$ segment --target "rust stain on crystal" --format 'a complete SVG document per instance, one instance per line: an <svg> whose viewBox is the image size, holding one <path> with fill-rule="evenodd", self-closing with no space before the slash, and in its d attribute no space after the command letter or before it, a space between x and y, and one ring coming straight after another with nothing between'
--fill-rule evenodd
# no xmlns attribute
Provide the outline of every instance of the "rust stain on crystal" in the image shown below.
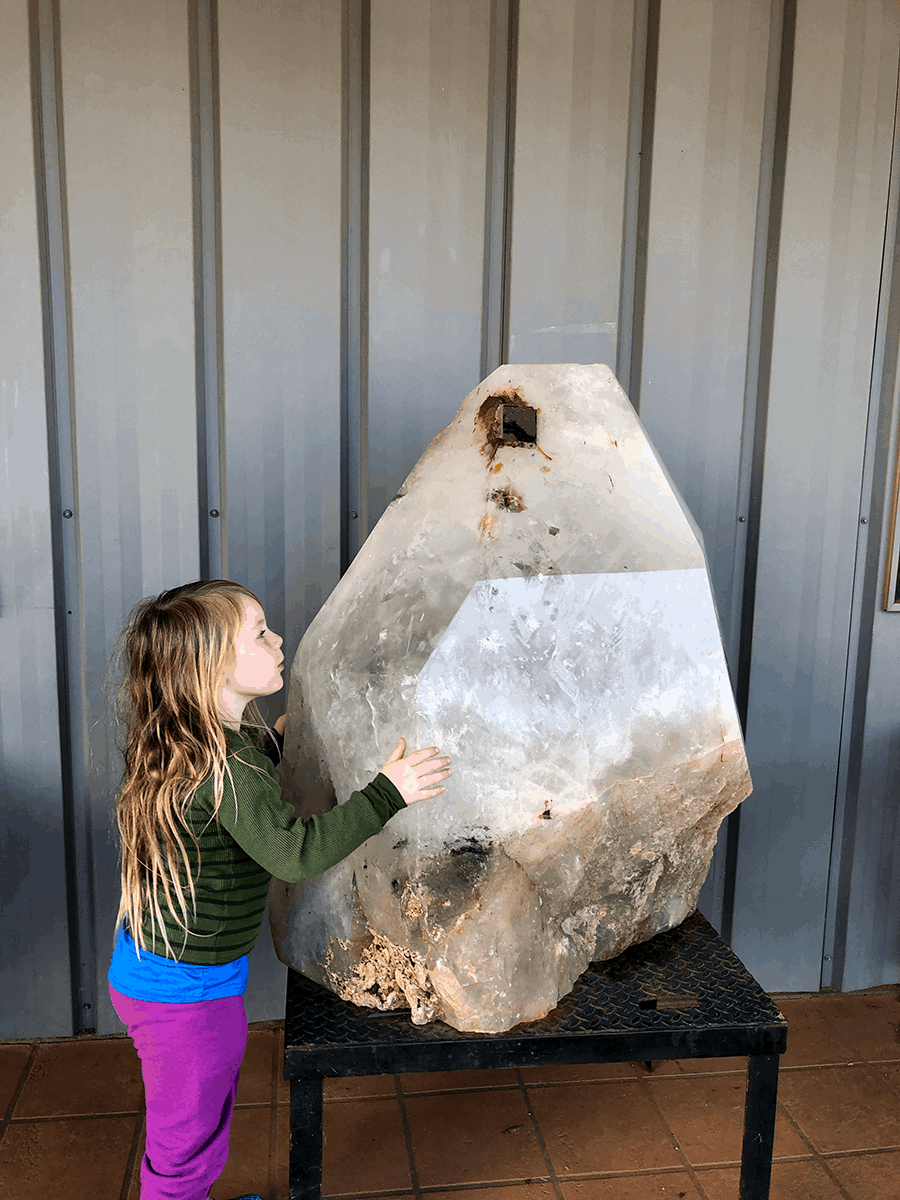
<svg viewBox="0 0 900 1200"><path fill-rule="evenodd" d="M492 530L497 520L496 514L485 512L480 521L478 529L480 538L489 537L493 537Z"/></svg>

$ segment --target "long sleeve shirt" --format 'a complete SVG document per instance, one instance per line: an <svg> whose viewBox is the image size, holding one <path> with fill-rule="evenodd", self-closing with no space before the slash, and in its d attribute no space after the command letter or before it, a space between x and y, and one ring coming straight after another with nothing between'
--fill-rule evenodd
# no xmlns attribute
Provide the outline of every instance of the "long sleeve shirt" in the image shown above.
<svg viewBox="0 0 900 1200"><path fill-rule="evenodd" d="M383 775L328 812L303 821L282 797L271 759L242 734L227 733L230 752L218 820L213 817L213 783L211 777L199 785L186 815L197 846L188 834L183 836L196 894L196 915L186 886L189 934L184 932L169 912L161 889L160 897L171 954L145 914L143 929L147 947L156 956L198 966L219 966L236 962L253 947L264 913L269 881L272 876L292 882L315 875L340 861L375 833L406 804L393 784ZM109 982L123 977L115 962L124 942L119 938ZM182 887L187 881L182 870Z"/></svg>

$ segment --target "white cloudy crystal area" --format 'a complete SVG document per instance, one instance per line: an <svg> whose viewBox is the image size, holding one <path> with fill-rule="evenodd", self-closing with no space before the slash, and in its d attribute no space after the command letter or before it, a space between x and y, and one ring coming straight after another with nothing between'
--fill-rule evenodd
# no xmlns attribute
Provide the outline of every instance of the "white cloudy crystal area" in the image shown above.
<svg viewBox="0 0 900 1200"><path fill-rule="evenodd" d="M433 741L458 762L456 786L470 801L472 821L490 820L493 834L506 837L525 821L559 817L586 804L585 781L600 792L617 772L634 770L636 752L657 767L705 751L710 743L729 744L740 737L705 570L533 577L479 581L468 595L417 679L418 740ZM447 835L431 821L419 836L421 846ZM547 737L552 736L552 754L548 754Z"/></svg>
<svg viewBox="0 0 900 1200"><path fill-rule="evenodd" d="M292 885L272 881L269 916L280 959L358 1004L385 1009L408 1007L417 1024L439 1018L462 1030L494 1032L547 1015L591 960L606 958L683 920L695 906L722 820L751 789L699 534L609 368L564 364L500 367L465 399L454 421L434 439L307 632L292 667L283 777L285 791L303 817L326 810L372 776L402 734L414 746L438 745L453 756L454 774L444 795L403 811L346 860L317 878ZM506 411L529 408L535 440L508 438Z"/></svg>

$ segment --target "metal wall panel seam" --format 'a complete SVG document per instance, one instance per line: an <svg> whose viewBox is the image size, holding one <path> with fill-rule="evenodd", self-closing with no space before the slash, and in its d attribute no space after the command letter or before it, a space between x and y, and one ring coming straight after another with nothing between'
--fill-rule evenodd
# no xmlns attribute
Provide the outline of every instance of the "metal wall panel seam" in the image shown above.
<svg viewBox="0 0 900 1200"><path fill-rule="evenodd" d="M747 491L746 550L742 567L742 588L740 598L739 650L735 675L735 688L739 715L746 732L747 708L752 642L760 514L762 495L774 321L790 115L796 12L796 0L784 0L780 45L778 87L768 209L764 222L765 240L759 254L764 257L763 276L760 284L754 277L754 299L752 311L758 323L754 330L757 350L747 375L747 398L744 406L752 405L753 415L750 452L751 462ZM754 386L753 395L749 391L752 373Z"/></svg>
<svg viewBox="0 0 900 1200"><path fill-rule="evenodd" d="M484 378L500 365L509 360L509 319L516 105L516 79L518 63L519 0L492 0L485 200L484 267L481 330L481 377Z"/></svg>
<svg viewBox="0 0 900 1200"><path fill-rule="evenodd" d="M371 0L343 0L343 123L341 302L341 571L346 571L368 534L368 400L369 212L369 104Z"/></svg>
<svg viewBox="0 0 900 1200"><path fill-rule="evenodd" d="M195 317L195 333L200 571L202 578L218 578L227 575L227 483L225 441L222 268L221 251L221 173L218 62L218 23L217 0L188 0L188 29L191 99L191 152L192 156Z"/></svg>
<svg viewBox="0 0 900 1200"><path fill-rule="evenodd" d="M895 97L890 170L876 331L871 371L852 596L851 615L836 786L834 823L826 900L821 986L842 989L849 929L849 905L857 832L857 801L862 762L875 613L880 601L880 537L884 515L884 489L875 492L875 479L889 477L888 456L883 450L889 437L897 359L896 340L899 304L895 289L900 280L894 272L900 204L900 157L898 153L898 105L900 101L900 60Z"/></svg>
<svg viewBox="0 0 900 1200"><path fill-rule="evenodd" d="M779 196L773 196L773 182L776 169L780 174L779 187L783 187L786 138L780 148L780 159L776 168L776 144L779 119L789 113L790 98L780 94L783 74L782 58L784 37L785 0L772 0L764 120L761 151L747 341L748 351L744 390L742 442L735 515L735 554L731 593L730 643L726 648L733 681L738 673L741 638L741 617L744 601L743 592L750 508L753 501L754 470L761 475L765 428L758 426L762 360L764 319L772 325L777 262L770 259L773 233L773 202L778 206ZM771 327L765 336L771 339ZM757 525L759 497L757 493ZM745 723L745 707L741 719Z"/></svg>
<svg viewBox="0 0 900 1200"><path fill-rule="evenodd" d="M87 750L86 652L82 603L77 466L74 411L71 304L58 0L29 0L35 161L43 319L52 543L54 564L55 616L62 788L67 867L68 924L71 961L73 1033L95 1026L93 887L90 813L86 798Z"/></svg>
<svg viewBox="0 0 900 1200"><path fill-rule="evenodd" d="M639 411L640 361L643 351L643 326L647 271L647 253L658 64L660 18L660 0L635 0L627 151L625 175L622 246L616 355L616 376L635 408Z"/></svg>
<svg viewBox="0 0 900 1200"><path fill-rule="evenodd" d="M726 650L742 727L746 729L755 570L747 565L757 555L766 431L767 400L775 308L775 292L791 98L791 81L796 15L795 0L772 0L764 120L760 159L759 180L749 312L740 463L735 516L735 550L731 594L730 639ZM731 939L740 821L740 807L727 818L722 836L723 852L717 855L716 876L713 886L713 919L726 942Z"/></svg>

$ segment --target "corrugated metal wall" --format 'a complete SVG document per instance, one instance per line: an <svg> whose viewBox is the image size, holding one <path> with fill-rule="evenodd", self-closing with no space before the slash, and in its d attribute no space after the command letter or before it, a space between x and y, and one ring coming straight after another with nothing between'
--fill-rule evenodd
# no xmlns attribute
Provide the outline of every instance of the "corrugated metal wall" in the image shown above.
<svg viewBox="0 0 900 1200"><path fill-rule="evenodd" d="M740 846L734 902L734 947L779 987L791 990L814 987L821 969L824 928L821 887L829 868L841 753L856 572L864 560L860 521L868 512L864 471L889 185L897 84L897 6L825 1L797 7L789 125L780 194L781 218L767 397L764 472L759 520L747 733L760 799L740 817ZM767 866L764 878L752 863L762 855ZM777 917L790 908L790 924Z"/></svg>
<svg viewBox="0 0 900 1200"><path fill-rule="evenodd" d="M118 765L109 710L109 655L128 610L142 596L197 576L225 573L257 590L289 653L423 448L478 380L501 361L609 361L617 370L704 534L757 791L723 831L702 905L768 989L857 988L900 980L898 813L900 617L879 611L889 493L896 451L900 272L894 273L898 179L894 158L900 15L894 0L458 0L266 0L0 0L0 263L4 542L0 562L0 734L4 821L1 1038L117 1028L104 987L117 887L113 805ZM284 976L264 935L255 951L248 1005L252 1020L281 1014Z"/></svg>
<svg viewBox="0 0 900 1200"><path fill-rule="evenodd" d="M27 134L32 125L28 15L24 5L3 5L0 50L0 315L0 425L3 455L0 560L0 781L3 823L0 856L2 1011L0 1015L0 1037L11 1037L28 1028L38 1034L72 1031L70 952L65 840L67 796L64 803L57 696L62 685L55 646L54 562L51 505L59 511L59 486L49 478L41 297L41 278L33 145Z"/></svg>

